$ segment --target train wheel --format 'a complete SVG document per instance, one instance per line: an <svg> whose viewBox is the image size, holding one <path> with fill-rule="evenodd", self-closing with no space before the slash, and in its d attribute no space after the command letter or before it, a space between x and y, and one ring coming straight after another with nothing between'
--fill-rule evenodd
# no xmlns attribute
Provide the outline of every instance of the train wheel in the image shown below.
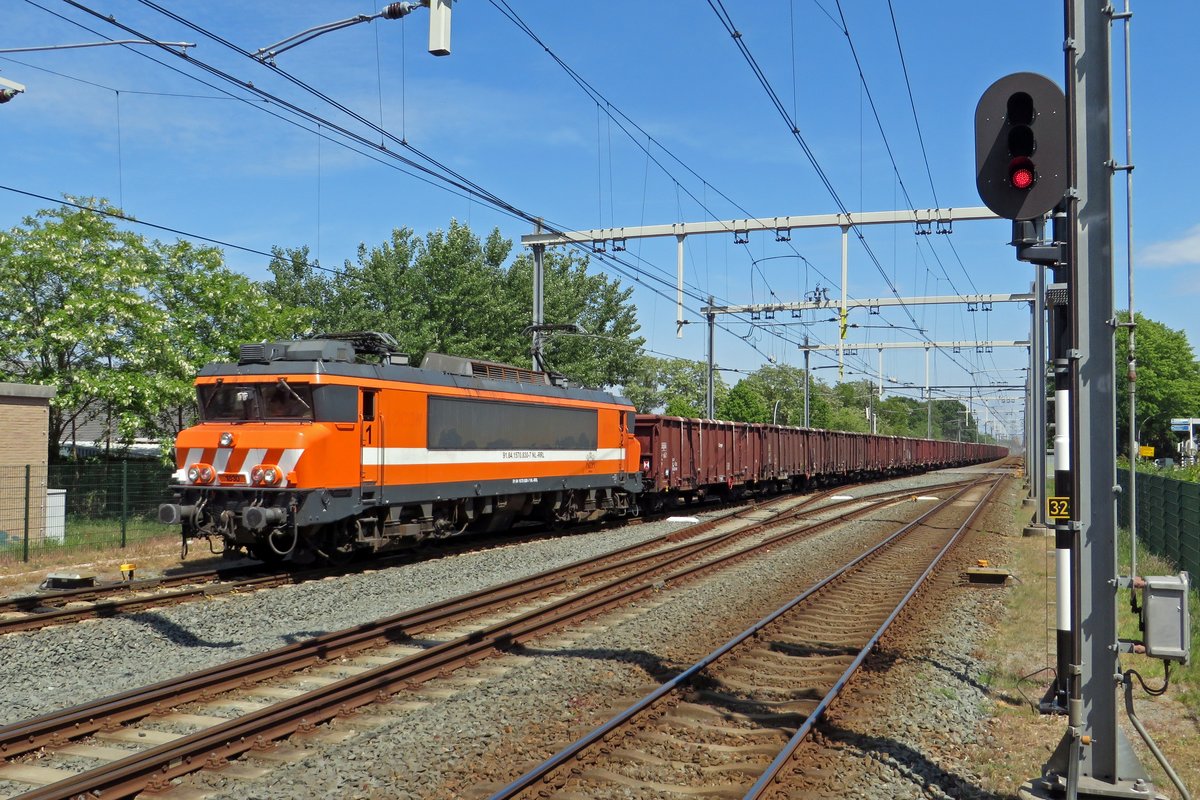
<svg viewBox="0 0 1200 800"><path fill-rule="evenodd" d="M261 561L269 565L275 565L279 564L284 560L285 556L278 554L268 545L264 543L262 544L256 544L247 546L248 553L251 557Z"/></svg>
<svg viewBox="0 0 1200 800"><path fill-rule="evenodd" d="M355 555L359 524L357 520L346 520L340 523L326 526L319 540L318 552L320 556L333 565L343 565L350 562Z"/></svg>

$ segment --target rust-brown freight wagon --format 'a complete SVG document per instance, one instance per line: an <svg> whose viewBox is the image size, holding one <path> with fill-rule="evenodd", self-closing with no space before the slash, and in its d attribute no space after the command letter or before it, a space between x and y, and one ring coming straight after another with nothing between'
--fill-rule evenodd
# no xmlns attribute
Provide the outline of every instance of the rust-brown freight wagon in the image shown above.
<svg viewBox="0 0 1200 800"><path fill-rule="evenodd" d="M754 479L753 473L761 462L761 447L749 433L750 425L742 423L639 414L635 423L635 434L641 445L641 464L645 489L649 492L673 495L689 499L702 497L722 487L728 489Z"/></svg>

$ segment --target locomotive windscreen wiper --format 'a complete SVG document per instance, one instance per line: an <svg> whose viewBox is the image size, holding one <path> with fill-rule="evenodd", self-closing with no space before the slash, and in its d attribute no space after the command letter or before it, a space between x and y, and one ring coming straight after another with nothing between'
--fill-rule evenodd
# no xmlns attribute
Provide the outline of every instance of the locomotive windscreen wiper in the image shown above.
<svg viewBox="0 0 1200 800"><path fill-rule="evenodd" d="M217 378L213 391L209 392L201 410L202 416L206 416L210 405L224 381L224 378Z"/></svg>
<svg viewBox="0 0 1200 800"><path fill-rule="evenodd" d="M303 405L306 410L311 411L311 407L287 382L285 378L281 377L278 380L278 385L282 386L293 398Z"/></svg>

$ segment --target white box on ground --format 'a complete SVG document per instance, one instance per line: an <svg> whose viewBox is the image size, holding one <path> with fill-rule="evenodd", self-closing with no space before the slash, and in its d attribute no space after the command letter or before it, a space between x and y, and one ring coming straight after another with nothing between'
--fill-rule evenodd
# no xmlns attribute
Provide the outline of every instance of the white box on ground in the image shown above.
<svg viewBox="0 0 1200 800"><path fill-rule="evenodd" d="M61 544L65 542L65 526L66 490L60 489L47 489L45 521L43 541Z"/></svg>

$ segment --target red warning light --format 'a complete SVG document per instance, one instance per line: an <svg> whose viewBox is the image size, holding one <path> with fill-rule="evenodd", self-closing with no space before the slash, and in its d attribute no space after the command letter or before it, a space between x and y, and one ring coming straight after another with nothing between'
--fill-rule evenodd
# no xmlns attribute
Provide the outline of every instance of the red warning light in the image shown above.
<svg viewBox="0 0 1200 800"><path fill-rule="evenodd" d="M1010 174L1009 178L1011 186L1016 189L1024 190L1030 189L1036 181L1035 169L1033 164L1028 158L1018 158L1013 160L1010 166Z"/></svg>

